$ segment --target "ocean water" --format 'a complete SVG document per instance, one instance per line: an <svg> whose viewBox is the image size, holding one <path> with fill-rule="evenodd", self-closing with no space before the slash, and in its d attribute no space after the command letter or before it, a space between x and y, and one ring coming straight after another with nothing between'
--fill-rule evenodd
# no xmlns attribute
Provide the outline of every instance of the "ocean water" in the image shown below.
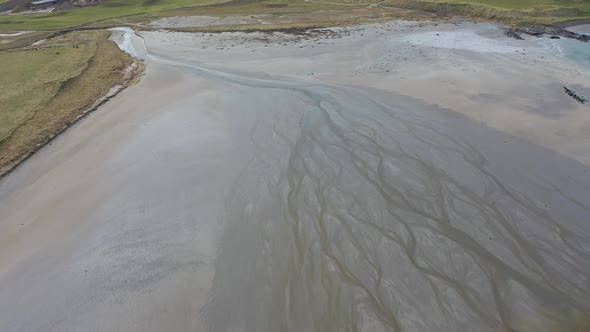
<svg viewBox="0 0 590 332"><path fill-rule="evenodd" d="M587 68L590 68L590 43L566 38L562 38L557 40L550 39L546 39L541 42L543 46L548 48L555 53L565 57L571 61L576 63Z"/></svg>
<svg viewBox="0 0 590 332"><path fill-rule="evenodd" d="M590 68L590 43L586 42L582 42L577 40L567 39L560 39L559 43L564 55L573 61L577 63L586 67Z"/></svg>

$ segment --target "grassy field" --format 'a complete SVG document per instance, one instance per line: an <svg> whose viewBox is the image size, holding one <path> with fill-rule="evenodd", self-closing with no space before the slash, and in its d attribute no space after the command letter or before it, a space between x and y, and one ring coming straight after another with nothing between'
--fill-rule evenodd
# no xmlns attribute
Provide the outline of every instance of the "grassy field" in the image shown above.
<svg viewBox="0 0 590 332"><path fill-rule="evenodd" d="M299 0L293 1L278 0L274 1L244 0L235 0L228 2L224 0L113 0L98 6L74 9L42 14L14 15L0 15L0 30L56 30L87 25L101 25L105 26L130 22L143 22L150 19L164 16L185 15L212 15L225 16L282 12L291 13L295 7L301 12L310 12L316 10L345 10L353 8L334 4L339 3L352 4L362 8L372 1L366 0L335 0L324 3L312 3ZM556 22L590 17L590 1L586 0L418 0L386 0L379 9L384 12L391 11L391 7L403 8L408 10L432 12L442 15L456 15L493 20L516 24L528 23L533 24L551 24ZM271 8L276 3L288 4L283 8ZM325 15L325 21L336 21Z"/></svg>
<svg viewBox="0 0 590 332"><path fill-rule="evenodd" d="M4 15L0 16L0 30L53 30L74 27L111 18L123 17L137 15L145 15L156 14L163 11L172 9L210 4L218 2L218 0L113 0L101 5L90 7L73 9L40 14L16 15Z"/></svg>
<svg viewBox="0 0 590 332"><path fill-rule="evenodd" d="M453 15L501 22L514 25L531 25L544 24L548 25L560 22L578 19L586 19L590 18L590 1L584 0L520 0L516 1L510 0L471 0L467 1L459 0L386 0L386 5L415 10L431 12L441 15Z"/></svg>
<svg viewBox="0 0 590 332"><path fill-rule="evenodd" d="M107 39L109 32L102 30L72 32L52 38L41 45L0 52L0 85L2 89L0 93L0 166L0 176L9 170L21 160L53 137L74 121L98 99L106 95L113 86L122 82L125 75L124 71L133 61L130 57L120 51L114 43Z"/></svg>
<svg viewBox="0 0 590 332"><path fill-rule="evenodd" d="M322 4L303 1L287 1L283 0L267 1L235 0L227 3L223 0L114 0L99 6L52 12L53 13L18 15L0 15L0 30L33 30L38 31L57 30L83 26L111 26L120 24L144 22L157 18L167 16L194 15L211 15L224 16L247 15L270 13L310 12L319 10L340 9L348 9L352 7L346 7L331 3ZM272 7L279 3L287 7ZM367 6L362 3L358 6Z"/></svg>
<svg viewBox="0 0 590 332"><path fill-rule="evenodd" d="M467 1L463 0L446 0L440 2L459 3L471 3L506 9L518 9L522 10L531 9L564 8L578 8L586 11L590 11L590 1L580 0L471 0Z"/></svg>

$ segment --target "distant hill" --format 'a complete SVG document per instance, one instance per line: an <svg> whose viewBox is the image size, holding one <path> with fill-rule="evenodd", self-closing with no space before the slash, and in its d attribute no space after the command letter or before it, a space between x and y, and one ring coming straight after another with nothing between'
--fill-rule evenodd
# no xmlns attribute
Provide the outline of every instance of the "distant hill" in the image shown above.
<svg viewBox="0 0 590 332"><path fill-rule="evenodd" d="M227 16L254 15L267 12L271 9L276 13L296 7L303 12L312 11L316 8L335 10L353 10L354 6L369 8L386 13L401 9L407 13L414 13L418 16L430 13L444 17L460 16L470 18L498 22L509 25L550 25L560 22L590 18L590 0L63 0L54 12L31 15L0 15L0 30L52 30L77 27L98 22L122 22L129 20L135 23L161 16L203 15L209 10L217 9L216 15ZM29 8L28 4L33 0L8 0L0 4L0 12L11 10L17 12ZM325 21L330 21L328 17L317 16L314 22L320 24ZM404 14L404 19L412 19L411 14Z"/></svg>
<svg viewBox="0 0 590 332"><path fill-rule="evenodd" d="M445 15L454 15L507 22L522 22L528 19L535 22L541 22L545 21L549 22L561 19L590 18L590 0L471 0L467 1L461 0L386 0L385 4L402 8L425 11Z"/></svg>

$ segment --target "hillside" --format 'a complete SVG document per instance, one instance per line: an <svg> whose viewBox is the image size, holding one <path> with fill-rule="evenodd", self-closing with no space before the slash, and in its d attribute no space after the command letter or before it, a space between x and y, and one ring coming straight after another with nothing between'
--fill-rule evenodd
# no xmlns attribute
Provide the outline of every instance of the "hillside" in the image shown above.
<svg viewBox="0 0 590 332"><path fill-rule="evenodd" d="M590 1L586 0L531 0L517 1L495 0L473 0L469 1L451 0L440 1L436 0L387 0L385 3L390 6L425 11L435 13L439 15L455 15L467 17L498 21L516 24L551 24L562 21L577 19L590 18Z"/></svg>
<svg viewBox="0 0 590 332"><path fill-rule="evenodd" d="M513 25L529 25L542 24L547 25L570 20L590 18L590 0L530 0L518 1L496 0L473 0L469 1L453 0L387 0L379 2L348 0L336 0L328 2L316 1L273 1L239 0L230 1L216 0L113 0L105 2L97 1L98 5L84 8L76 8L72 5L59 5L54 12L17 15L0 15L0 30L53 30L100 23L101 26L110 26L127 22L137 23L146 22L158 17L192 15L232 16L243 15L254 15L263 13L288 14L293 12L302 13L311 13L318 10L352 11L356 8L372 8L374 15L394 18L413 19L422 19L424 12L437 17L460 16L471 18L495 21ZM1 10L24 8L29 0L10 0L0 5ZM320 25L325 22L334 22L329 15L322 15L314 18L316 24ZM336 21L342 23L361 23L363 18L350 17L347 21ZM408 10L413 11L414 15L408 14ZM268 9L278 4L277 8Z"/></svg>

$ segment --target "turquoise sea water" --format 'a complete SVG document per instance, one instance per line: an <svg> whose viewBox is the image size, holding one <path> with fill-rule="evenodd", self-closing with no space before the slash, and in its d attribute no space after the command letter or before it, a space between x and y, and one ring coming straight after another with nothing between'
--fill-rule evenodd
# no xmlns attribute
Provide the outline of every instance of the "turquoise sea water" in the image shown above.
<svg viewBox="0 0 590 332"><path fill-rule="evenodd" d="M562 54L571 60L585 67L590 68L590 42L582 42L577 40L562 38L563 39L557 40L559 47L561 50Z"/></svg>

